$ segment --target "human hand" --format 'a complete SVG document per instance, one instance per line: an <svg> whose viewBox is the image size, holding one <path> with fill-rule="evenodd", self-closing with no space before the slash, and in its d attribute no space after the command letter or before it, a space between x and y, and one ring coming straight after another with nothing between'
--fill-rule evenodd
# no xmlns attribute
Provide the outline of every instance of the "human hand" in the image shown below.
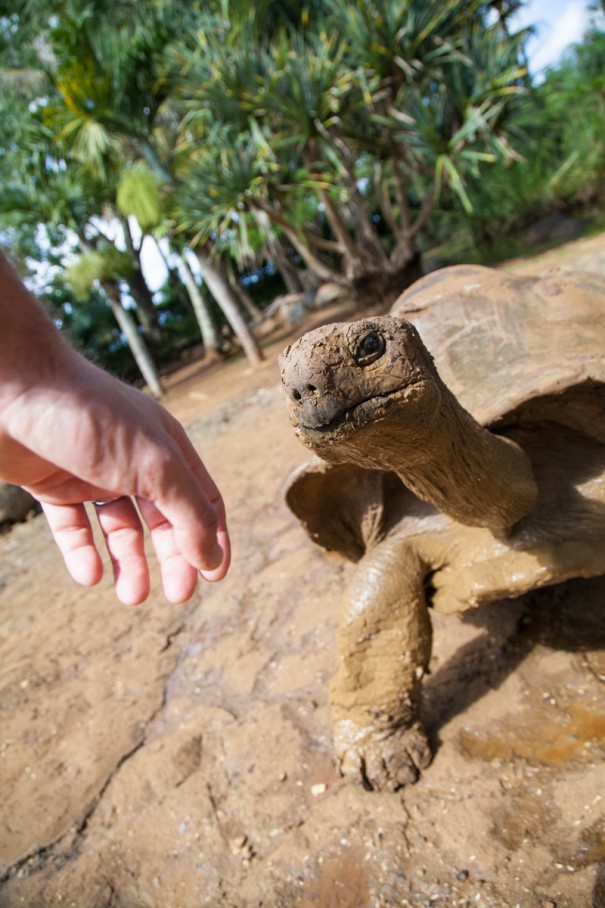
<svg viewBox="0 0 605 908"><path fill-rule="evenodd" d="M224 578L231 560L223 499L181 425L156 401L110 377L63 344L59 367L47 368L45 376L12 395L0 395L0 477L25 488L41 502L52 533L73 579L85 585L98 584L104 571L85 502L111 498L106 504L93 505L112 563L117 597L128 605L143 602L150 590L149 571L144 549L144 523L148 528L159 563L164 591L170 602L183 602L193 594L199 575L210 582Z"/></svg>

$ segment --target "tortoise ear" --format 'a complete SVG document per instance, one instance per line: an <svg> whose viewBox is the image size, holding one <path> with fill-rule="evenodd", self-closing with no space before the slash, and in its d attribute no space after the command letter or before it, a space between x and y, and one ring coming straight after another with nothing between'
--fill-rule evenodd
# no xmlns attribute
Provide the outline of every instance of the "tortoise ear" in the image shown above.
<svg viewBox="0 0 605 908"><path fill-rule="evenodd" d="M327 550L337 552L356 562L362 557L366 550L376 544L385 534L387 504L389 496L385 493L395 479L401 485L400 480L392 474L377 470L366 470L350 463L330 464L318 459L306 464L294 471L287 481L285 492L286 503L297 517L312 540Z"/></svg>

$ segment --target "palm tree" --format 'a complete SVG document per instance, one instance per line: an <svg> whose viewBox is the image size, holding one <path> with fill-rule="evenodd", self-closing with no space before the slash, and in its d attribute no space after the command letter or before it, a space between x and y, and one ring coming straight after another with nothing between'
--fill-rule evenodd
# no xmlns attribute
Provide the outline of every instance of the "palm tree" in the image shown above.
<svg viewBox="0 0 605 908"><path fill-rule="evenodd" d="M121 212L125 235L132 237L129 225L129 218L135 218L141 233L141 239L136 252L136 260L140 266L140 252L144 237L159 229L167 237L168 229L164 212L162 189L165 180L146 164L139 161L125 170L120 179L117 190L116 201L118 209ZM175 260L177 273L185 287L198 323L205 350L218 350L220 346L216 328L209 310L192 273L182 249L178 251L176 241L172 238L171 256ZM166 266L170 267L170 262L165 260Z"/></svg>
<svg viewBox="0 0 605 908"><path fill-rule="evenodd" d="M95 250L89 249L83 252L68 269L69 280L72 288L79 298L86 300L96 283L100 285L108 301L115 318L128 343L138 367L152 394L160 398L164 392L158 373L143 338L137 329L136 323L130 312L123 304L119 281L119 275L129 276L131 265L130 256L117 251L114 246L98 244Z"/></svg>
<svg viewBox="0 0 605 908"><path fill-rule="evenodd" d="M222 21L202 30L197 53L183 54L180 96L185 109L181 132L183 145L191 148L186 180L191 196L180 200L179 226L201 237L233 233L245 249L251 224L282 234L319 279L345 283L362 301L386 301L419 274L419 237L440 197L453 192L468 209L467 179L477 168L511 152L505 131L512 106L525 89L519 53L525 34L509 36L497 24L487 26L482 12L486 4L447 0L359 0L354 5L327 0L316 24L305 31L261 27L263 11Z"/></svg>
<svg viewBox="0 0 605 908"><path fill-rule="evenodd" d="M200 329L206 349L220 350L222 345L208 307L198 287L184 252L182 237L176 237L170 230L164 211L163 195L169 198L172 188L172 180L161 183L151 169L140 164L127 171L118 191L118 204L125 215L134 215L144 232L161 226L164 233L171 233L170 242L180 275L187 289ZM239 340L246 355L252 364L258 364L263 358L262 351L242 317L232 285L220 263L212 255L211 244L209 240L204 244L198 244L195 253L202 267L205 282Z"/></svg>
<svg viewBox="0 0 605 908"><path fill-rule="evenodd" d="M68 255L75 241L85 256L96 261L98 273L95 277L102 282L108 302L120 327L124 332L142 374L153 393L159 395L162 391L155 366L130 314L122 305L118 278L132 282L132 261L104 237L100 215L108 197L107 187L81 168L71 167L66 159L50 156L53 147L51 134L39 117L25 113L28 109L21 104L11 105L5 93L4 100L9 116L1 118L5 139L3 146L6 152L0 158L0 166L5 189L0 210L0 222L11 245L13 254L18 253L20 244L38 261L55 256L51 244L39 242L40 226L46 224L46 234L55 230ZM19 102L23 101L21 89Z"/></svg>
<svg viewBox="0 0 605 908"><path fill-rule="evenodd" d="M172 148L170 133L171 115L167 103L170 93L170 71L166 64L166 54L171 43L194 30L193 10L178 0L110 3L74 0L66 7L59 3L38 4L33 0L23 21L35 34L43 29L44 67L53 86L43 111L45 125L53 141L59 145L62 155L99 178L104 184L116 187L118 175L129 161L145 161L160 180L169 185ZM153 334L157 330L155 310L140 267L140 251L124 221L124 239L133 264L129 280L131 293L136 302L142 326ZM244 347L256 362L262 354L244 322L230 316L231 298L221 299L216 300L225 310ZM183 275L194 297L194 305L203 320L200 300L185 269ZM214 346L210 323L205 319L206 344ZM104 191L105 205L112 194ZM111 197L110 204L115 209L115 200Z"/></svg>
<svg viewBox="0 0 605 908"><path fill-rule="evenodd" d="M247 264L280 253L276 243L283 240L318 279L343 283L365 302L386 301L418 274L420 238L438 202L454 198L470 212L469 184L495 159L514 159L509 133L511 112L527 87L522 61L524 33L511 35L506 22L518 0L494 3L463 0L314 0L305 4L209 0L202 10L181 0L118 0L72 0L68 5L30 1L25 26L44 40L36 45L52 86L42 110L44 129L62 148L63 159L102 179L104 203L115 211L119 177L144 161L160 187L161 205L154 230L194 246L220 304L252 360L262 355L243 318L222 258L226 250ZM155 312L140 278L139 251L125 224L126 245L132 259L131 287L143 321ZM501 17L489 25L485 14L490 7ZM151 190L138 203L154 204ZM189 274L182 275L195 294Z"/></svg>
<svg viewBox="0 0 605 908"><path fill-rule="evenodd" d="M240 341L243 350L251 364L257 365L265 358L258 343L250 331L242 314L238 301L223 267L213 256L211 243L207 243L197 245L194 251L197 256L201 266L205 281L214 298L219 304L234 332Z"/></svg>

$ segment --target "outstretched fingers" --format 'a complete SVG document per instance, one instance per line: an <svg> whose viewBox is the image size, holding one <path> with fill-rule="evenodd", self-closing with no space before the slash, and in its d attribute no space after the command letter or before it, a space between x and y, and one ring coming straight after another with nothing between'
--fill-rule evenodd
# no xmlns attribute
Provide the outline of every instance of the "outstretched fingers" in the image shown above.
<svg viewBox="0 0 605 908"><path fill-rule="evenodd" d="M143 528L133 503L128 497L122 497L96 507L97 516L113 568L116 594L124 604L138 604L145 600L149 593L149 573L144 551ZM63 556L67 569L74 580L86 586L96 585L101 579L103 574L103 564L96 545L91 525L84 504L59 505L43 503L43 509L53 536Z"/></svg>
<svg viewBox="0 0 605 908"><path fill-rule="evenodd" d="M185 559L177 543L172 525L154 504L144 499L138 499L138 505L142 516L150 532L151 538L160 568L162 584L166 597L170 602L177 603L183 602L190 598L196 588L198 577L197 569Z"/></svg>
<svg viewBox="0 0 605 908"><path fill-rule="evenodd" d="M107 550L113 567L116 595L123 603L133 605L139 604L147 598L150 588L150 581L144 543L144 530L133 501L125 496L95 506L98 521L104 537Z"/></svg>
<svg viewBox="0 0 605 908"><path fill-rule="evenodd" d="M230 541L226 521L225 507L219 492L210 490L210 496L203 499L194 513L182 508L178 514L173 514L171 519L176 544L187 560L196 567L201 577L210 582L218 581L224 578L230 565Z"/></svg>
<svg viewBox="0 0 605 908"><path fill-rule="evenodd" d="M222 580L227 573L230 565L231 555L230 539L228 531L225 504L220 492L201 460L194 467L193 471L207 501L208 505L216 520L215 528L216 536L216 544L214 548L214 556L216 560L199 568L200 575L209 582Z"/></svg>
<svg viewBox="0 0 605 908"><path fill-rule="evenodd" d="M42 507L52 534L61 553L68 571L75 581L86 586L96 585L101 579L103 574L103 564L96 547L90 522L84 504L62 505L42 503Z"/></svg>
<svg viewBox="0 0 605 908"><path fill-rule="evenodd" d="M200 577L210 581L220 580L226 575L230 562L230 545L224 503L217 487L181 426L170 421L168 426L175 448L169 443L155 444L135 460L139 465L133 498L126 495L93 503L113 569L116 595L124 604L139 604L147 598L150 590L149 569L146 554L143 522L147 525L159 563L164 591L169 601L179 603L191 598ZM52 532L73 578L84 585L94 585L102 578L103 568L85 505L81 504L44 504L44 509ZM110 494L115 484L102 482L79 490L80 494Z"/></svg>
<svg viewBox="0 0 605 908"><path fill-rule="evenodd" d="M220 581L227 573L230 563L230 544L224 502L218 489L196 451L185 436L181 441L181 447L186 459L188 468L173 476L174 485L166 484L171 492L155 500L156 507L171 527L176 547L186 561L196 569L203 578L209 581ZM143 501L139 501L139 507L144 508ZM145 512L144 518L151 528Z"/></svg>

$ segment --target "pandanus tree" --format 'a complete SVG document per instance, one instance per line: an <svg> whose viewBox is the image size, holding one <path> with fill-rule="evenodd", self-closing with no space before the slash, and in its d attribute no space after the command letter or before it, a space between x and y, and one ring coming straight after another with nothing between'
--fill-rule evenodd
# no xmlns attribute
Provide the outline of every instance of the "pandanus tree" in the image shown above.
<svg viewBox="0 0 605 908"><path fill-rule="evenodd" d="M193 30L194 9L178 1L109 4L99 0L72 0L67 6L49 4L47 10L32 4L34 26L46 26L44 37L44 63L52 89L41 105L45 125L57 148L56 155L69 158L77 167L93 172L102 183L113 186L114 193L108 207L108 191L104 192L104 207L99 206L99 216L115 216L120 213L114 197L119 175L128 169L129 164L145 161L152 172L165 184L170 184L172 118L168 103L171 86L169 69L166 65L167 48L183 34ZM127 218L122 220L125 249L132 261L128 284L129 290L137 305L144 328L155 332L157 316L140 264L140 247L131 232ZM219 306L223 309L251 358L257 362L262 356L245 322L232 315L232 300L227 282L217 288ZM195 292L188 273L184 273L191 291ZM223 289L228 298L224 301L221 294Z"/></svg>
<svg viewBox="0 0 605 908"><path fill-rule="evenodd" d="M141 165L133 167L123 177L118 194L118 204L124 214L134 216L143 230L161 229L165 237L169 239L172 257L188 293L206 349L220 350L221 342L209 309L195 278L186 254L187 237L174 231L169 213L174 206L174 177L161 184L150 169ZM250 362L256 364L262 360L262 352L243 317L233 286L220 262L212 254L212 240L208 237L202 239L195 237L192 241L195 253L202 268L204 281L226 317Z"/></svg>
<svg viewBox="0 0 605 908"><path fill-rule="evenodd" d="M359 0L350 4L327 0L314 20L307 16L305 28L263 26L270 3L244 15L237 4L229 6L230 18L213 17L211 27L201 29L197 52L186 56L187 77L180 91L190 110L182 125L182 136L198 148L191 174L196 196L185 220L203 232L218 224L245 231L248 216L282 233L320 279L342 282L365 302L388 298L418 274L419 236L443 192L452 192L468 205L465 183L468 172L509 152L506 133L511 107L525 88L519 55L525 33L510 36L497 20L488 26L485 4L448 0ZM492 50L487 72L476 71L485 61L477 33Z"/></svg>
<svg viewBox="0 0 605 908"><path fill-rule="evenodd" d="M90 170L58 153L51 128L44 122L42 102L38 110L16 105L7 105L13 116L1 118L4 137L0 168L5 188L0 205L0 222L5 242L9 244L12 255L26 273L28 260L46 261L46 276L38 279L40 289L61 300L57 314L59 321L66 312L71 322L79 322L73 311L89 309L98 314L104 302L111 310L125 336L145 380L154 394L159 395L162 390L156 369L133 316L123 305L122 285L134 286L132 260L104 235L101 213L110 202L112 184L110 179L101 180ZM75 298L60 278L65 268L57 268L57 263L71 261L80 277ZM103 288L95 296L92 304L91 289L96 282ZM21 90L19 101L32 100ZM38 73L37 92L43 86ZM80 324L89 320L83 313Z"/></svg>
<svg viewBox="0 0 605 908"><path fill-rule="evenodd" d="M173 146L171 142L174 118L170 110L169 99L172 83L170 68L166 65L168 50L185 29L193 27L192 10L175 0L169 2L132 5L133 23L126 22L115 39L113 15L108 18L100 32L105 38L90 35L90 45L98 43L99 49L95 61L97 69L97 83L110 85L109 98L98 105L90 105L89 95L77 107L85 128L102 129L109 140L120 147L123 159L143 159L162 186L163 194L169 196L173 188ZM210 258L203 247L195 251L203 265L205 281L233 329L250 361L257 364L262 358L262 352L242 316L227 278ZM219 344L212 330L185 259L181 257L180 270L192 300L207 346L215 347ZM115 66L115 51L123 65ZM71 111L74 103L66 105Z"/></svg>
<svg viewBox="0 0 605 908"><path fill-rule="evenodd" d="M126 339L141 373L149 389L154 396L161 397L163 393L163 388L158 374L145 342L137 329L136 321L128 308L123 305L120 284L120 279L128 280L131 272L131 262L129 256L119 252L112 245L99 244L99 248L81 254L68 270L69 282L76 296L85 300L89 298L95 284L99 284L110 306L119 327Z"/></svg>
<svg viewBox="0 0 605 908"><path fill-rule="evenodd" d="M47 260L51 246L49 234L56 230L62 246L62 261L72 263L61 270L76 298L67 302L68 308L84 308L92 303L91 293L96 284L102 291L95 296L95 301L104 300L111 310L144 379L153 394L161 397L162 387L157 370L144 338L141 324L140 310L131 310L125 304L125 298L133 284L133 267L131 255L119 250L114 240L105 235L103 221L96 216L98 198L102 197L102 188L83 178L83 173L73 174L67 169L46 173L46 180L38 180L34 190L25 191L17 207L17 199L11 200L13 218L19 209L22 213L19 229L22 235L24 231L36 237L43 223L46 228L45 244Z"/></svg>
<svg viewBox="0 0 605 908"><path fill-rule="evenodd" d="M249 355L256 359L261 353L247 329L224 262L226 254L248 263L281 254L282 242L318 281L338 281L364 302L386 301L418 274L421 237L438 204L454 199L470 210L469 186L494 160L514 157L510 140L511 114L527 87L522 64L524 33L511 34L508 17L518 0L494 3L463 0L310 0L305 4L261 0L253 5L241 0L210 0L202 7L179 0L38 2L30 0L28 20L52 87L42 101L44 125L69 161L88 170L98 170L113 193L106 201L117 211L115 192L118 182L142 162L162 185L160 221L153 231L196 248L210 288ZM125 223L126 248L133 262L131 291L141 311L151 315L140 286L139 250Z"/></svg>
<svg viewBox="0 0 605 908"><path fill-rule="evenodd" d="M168 239L169 228L166 222L162 189L166 181L146 164L138 161L124 171L119 182L116 198L117 206L122 215L125 231L130 237L129 219L134 217L142 233L139 249L145 236L161 229L165 239ZM167 269L173 267L185 287L195 315L206 350L218 350L220 345L217 331L209 309L190 267L183 249L171 238L170 256L163 258ZM161 255L159 242L156 248Z"/></svg>

